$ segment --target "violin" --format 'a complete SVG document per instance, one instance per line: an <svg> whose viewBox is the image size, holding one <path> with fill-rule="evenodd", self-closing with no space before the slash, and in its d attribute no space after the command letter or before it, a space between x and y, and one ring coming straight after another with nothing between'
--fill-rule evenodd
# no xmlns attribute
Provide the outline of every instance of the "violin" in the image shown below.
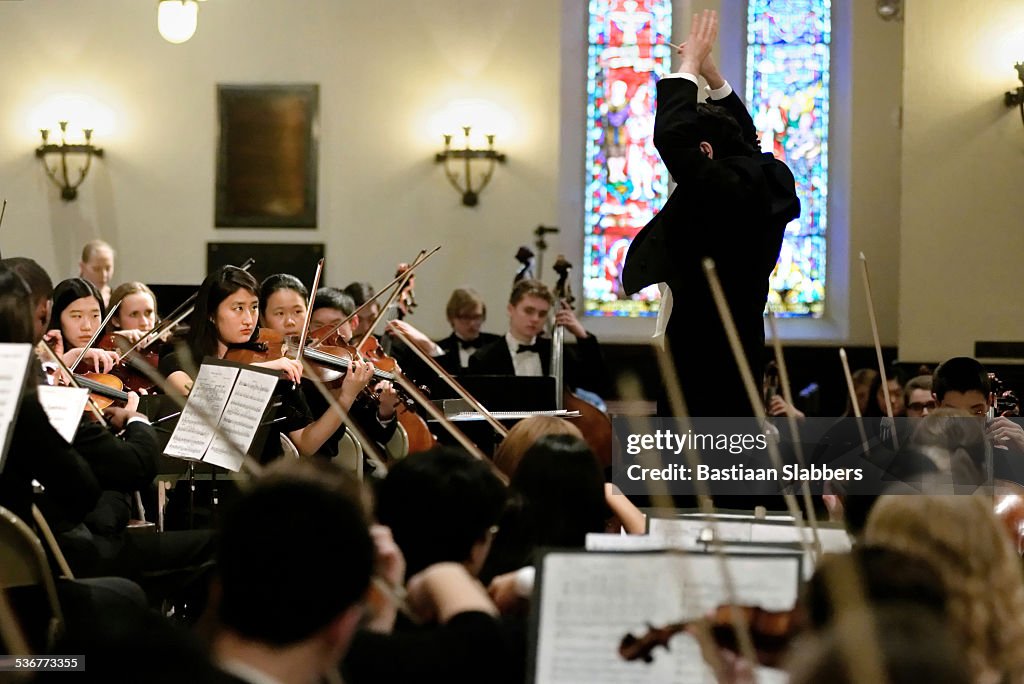
<svg viewBox="0 0 1024 684"><path fill-rule="evenodd" d="M619 655L626 661L642 660L647 663L653 662L655 648L660 646L669 651L668 644L672 637L687 630L701 621L706 621L713 640L718 647L739 654L739 640L733 625L733 610L739 609L748 626L759 664L768 667L778 667L792 638L797 632L799 627L795 609L787 611L768 611L759 607L722 605L717 607L709 617L661 626L648 626L648 632L638 637L628 632L622 639L619 646Z"/></svg>
<svg viewBox="0 0 1024 684"><path fill-rule="evenodd" d="M403 399L396 408L396 417L402 427L405 431L409 441L408 454L416 453L429 450L437 444L437 439L430 431L424 419L413 410L414 402L406 394L402 393ZM368 336L360 348L361 355L367 360L374 364L375 369L379 369L390 374L393 379L399 372L396 361L385 353L376 337Z"/></svg>
<svg viewBox="0 0 1024 684"><path fill-rule="evenodd" d="M251 364L274 360L286 355L290 347L283 334L267 328L260 328L258 335L247 343L231 347L225 355L225 359L244 364ZM334 377L326 375L334 382L343 375L357 355L356 350L351 345L343 344L340 336L333 335L317 348L306 348L303 352L303 357L322 370L335 373ZM400 392L402 400L396 408L396 418L405 430L409 440L409 454L431 449L436 442L424 420L411 409L412 399ZM378 381L382 380L395 381L396 362L379 350L376 338L370 337L364 347L373 349L375 355L357 354L374 365L373 378ZM377 402L377 396L368 385L364 390L372 401ZM328 350L341 353L330 353L324 350L325 342L338 342L336 346L329 346ZM311 332L307 341L315 340L321 330ZM387 368L378 367L378 362Z"/></svg>
<svg viewBox="0 0 1024 684"><path fill-rule="evenodd" d="M139 394L151 394L156 392L160 389L152 380L133 366L129 357L140 358L151 366L157 369L159 362L159 355L155 349L140 346L129 353L124 355L111 370L110 374L120 379L124 387ZM97 346L102 349L122 353L124 350L122 345L127 344L127 339L114 333L108 333L98 340Z"/></svg>
<svg viewBox="0 0 1024 684"><path fill-rule="evenodd" d="M417 305L414 289L415 274L411 274L399 291L396 302L398 319L401 320L407 316L412 314ZM394 277L397 278L404 276L410 269L410 264L404 263L398 263Z"/></svg>
<svg viewBox="0 0 1024 684"><path fill-rule="evenodd" d="M99 410L104 410L116 402L127 403L129 396L124 389L124 385L119 378L112 374L94 373L87 373L83 375L74 374L74 379L79 386L90 391L90 398Z"/></svg>

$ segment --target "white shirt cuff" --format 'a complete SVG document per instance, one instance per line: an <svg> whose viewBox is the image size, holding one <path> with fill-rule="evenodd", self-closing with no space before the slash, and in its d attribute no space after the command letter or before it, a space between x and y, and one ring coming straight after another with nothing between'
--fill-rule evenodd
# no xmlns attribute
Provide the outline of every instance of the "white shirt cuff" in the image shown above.
<svg viewBox="0 0 1024 684"><path fill-rule="evenodd" d="M531 598L534 586L536 570L534 566L527 566L516 571L515 580L515 586L516 594L522 598Z"/></svg>
<svg viewBox="0 0 1024 684"><path fill-rule="evenodd" d="M129 420L125 423L126 427L134 422L142 422L147 425L150 424L147 418L139 416L133 416L128 419Z"/></svg>
<svg viewBox="0 0 1024 684"><path fill-rule="evenodd" d="M708 95L709 99L717 101L728 97L733 91L731 85L726 81L720 88L712 89L710 87L706 87L706 91Z"/></svg>

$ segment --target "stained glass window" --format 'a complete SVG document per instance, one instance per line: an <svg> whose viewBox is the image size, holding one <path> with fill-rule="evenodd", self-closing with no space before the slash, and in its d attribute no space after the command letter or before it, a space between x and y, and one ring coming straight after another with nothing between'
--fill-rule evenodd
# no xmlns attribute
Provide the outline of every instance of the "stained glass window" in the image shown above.
<svg viewBox="0 0 1024 684"><path fill-rule="evenodd" d="M827 224L829 79L831 31L831 0L748 0L746 100L752 108L755 125L761 137L762 149L786 161L794 175L802 209L800 217L788 225L779 261L771 277L768 309L780 316L801 316L820 317L824 311Z"/></svg>
<svg viewBox="0 0 1024 684"><path fill-rule="evenodd" d="M653 144L653 133L657 79L670 72L671 0L591 0L589 7L589 47L587 85L583 284L586 314L602 316L651 316L657 313L658 289L653 285L631 299L622 292L619 275L630 241L664 204L668 194L668 174Z"/></svg>

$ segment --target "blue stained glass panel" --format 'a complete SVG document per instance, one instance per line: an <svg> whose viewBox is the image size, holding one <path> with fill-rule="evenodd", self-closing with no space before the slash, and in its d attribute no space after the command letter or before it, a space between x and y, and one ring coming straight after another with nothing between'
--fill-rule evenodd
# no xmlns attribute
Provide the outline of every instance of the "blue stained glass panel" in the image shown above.
<svg viewBox="0 0 1024 684"><path fill-rule="evenodd" d="M747 97L761 141L762 149L785 161L793 172L802 209L800 218L788 225L779 261L771 277L768 309L781 316L802 316L819 317L824 313L827 237L829 84L831 21L829 0L750 0L748 5Z"/></svg>

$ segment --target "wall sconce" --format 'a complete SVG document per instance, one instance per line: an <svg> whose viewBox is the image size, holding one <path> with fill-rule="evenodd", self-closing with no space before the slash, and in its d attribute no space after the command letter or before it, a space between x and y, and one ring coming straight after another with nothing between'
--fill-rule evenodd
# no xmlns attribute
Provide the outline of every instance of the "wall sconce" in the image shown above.
<svg viewBox="0 0 1024 684"><path fill-rule="evenodd" d="M443 163L446 176L456 190L462 194L462 203L466 206L474 206L478 204L479 192L488 184L498 162L505 163L507 155L497 152L494 148L494 134L487 134L488 149L472 149L470 142L471 126L463 126L464 138L464 147L460 149L451 149L452 134L443 134L444 150L435 155L435 163ZM482 159L488 161L487 166L481 175L479 185L474 189L471 172L471 162L475 159ZM451 160L464 160L464 187L459 182L459 174L452 169Z"/></svg>
<svg viewBox="0 0 1024 684"><path fill-rule="evenodd" d="M158 4L158 30L161 36L170 43L179 44L188 41L196 32L198 17L198 5L197 0L160 0Z"/></svg>
<svg viewBox="0 0 1024 684"><path fill-rule="evenodd" d="M1004 100L1007 107L1019 106L1021 110L1022 123L1024 120L1024 85L1018 86L1015 90L1005 92L1004 96ZM1024 62L1019 62L1014 65L1017 72L1018 77L1021 81L1024 84Z"/></svg>
<svg viewBox="0 0 1024 684"><path fill-rule="evenodd" d="M85 144L70 144L66 141L68 121L59 121L61 140L60 144L49 143L50 129L40 128L42 143L36 150L35 154L42 162L48 176L61 190L61 198L65 201L74 200L77 196L77 188L84 180L91 165L93 155L103 157L103 150L91 144L93 129L83 129ZM85 164L79 168L79 175L77 181L72 182L69 177L68 162L67 156L76 154L85 154ZM47 162L47 156L53 154L60 156L51 167Z"/></svg>

